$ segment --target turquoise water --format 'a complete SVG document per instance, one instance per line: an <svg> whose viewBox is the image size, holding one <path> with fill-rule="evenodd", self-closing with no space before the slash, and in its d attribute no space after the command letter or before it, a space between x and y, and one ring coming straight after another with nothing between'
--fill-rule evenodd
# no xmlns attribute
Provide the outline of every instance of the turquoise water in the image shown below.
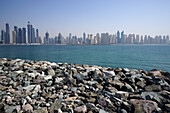
<svg viewBox="0 0 170 113"><path fill-rule="evenodd" d="M17 58L35 60L46 60L52 62L56 62L80 64L96 65L115 68L119 67L123 68L124 67L138 69L144 69L148 71L152 69L160 69L166 71L170 71L170 45L82 45L84 46L78 45L73 45L75 46L67 45L34 45L30 46L22 45L1 45L0 48L0 58L5 58L3 57L15 59Z"/></svg>

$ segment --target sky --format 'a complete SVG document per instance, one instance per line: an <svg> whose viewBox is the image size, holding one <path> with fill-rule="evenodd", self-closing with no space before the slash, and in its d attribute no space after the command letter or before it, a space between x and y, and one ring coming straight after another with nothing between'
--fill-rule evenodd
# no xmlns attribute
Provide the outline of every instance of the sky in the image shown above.
<svg viewBox="0 0 170 113"><path fill-rule="evenodd" d="M60 33L64 36L68 36L69 33L72 33L72 35L76 35L80 37L82 36L84 31L87 34L92 34L108 32L108 33L113 34L120 30L120 31L124 30L126 34L134 33L134 34L155 36L156 35L170 35L170 0L0 0L0 30L5 29L5 22L9 23L11 32L14 26L15 25L19 27L27 27L28 20L34 27L39 29L41 37L44 37L45 32L49 31L50 37L55 37Z"/></svg>

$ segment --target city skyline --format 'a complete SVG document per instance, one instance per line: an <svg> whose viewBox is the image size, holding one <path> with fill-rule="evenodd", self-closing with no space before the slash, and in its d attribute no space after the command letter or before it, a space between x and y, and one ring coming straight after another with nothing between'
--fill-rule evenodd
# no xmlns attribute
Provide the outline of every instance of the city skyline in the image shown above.
<svg viewBox="0 0 170 113"><path fill-rule="evenodd" d="M141 35L132 33L133 34L127 34L123 31L120 32L119 30L115 33L111 33L111 34L107 32L99 33L101 34L97 33L96 35L91 34L87 34L87 37L85 31L81 37L79 37L70 33L69 34L69 35L65 37L60 33L54 37L50 37L50 33L46 31L45 36L40 37L42 36L39 35L39 29L34 27L34 25L32 25L28 20L27 29L25 27L21 28L14 26L12 32L12 37L10 37L10 25L7 23L5 24L6 28L6 30L1 30L1 33L0 44L42 44L47 45L64 44L68 45L72 44L86 45L92 45L97 44L101 45L114 44L170 44L170 42L169 35L157 35L154 37L151 36L146 34L145 35Z"/></svg>
<svg viewBox="0 0 170 113"><path fill-rule="evenodd" d="M170 4L170 0L150 0L134 1L136 0L122 1L114 0L102 1L98 0L90 1L88 0L84 1L84 0L80 1L76 0L72 1L68 1L62 0L64 1L53 0L49 1L41 0L32 1L34 0L25 1L19 0L12 1L8 0L2 0L0 10L1 17L0 22L0 29L5 29L4 23L8 23L12 26L26 26L26 22L29 21L35 25L40 30L39 35L43 36L45 32L49 31L51 37L55 37L59 32L65 37L70 33L77 35L78 37L82 36L83 31L84 32L95 35L97 33L107 32L112 33L119 29L120 30L124 30L128 35L133 33L143 35L148 34L152 36L169 34L170 24L170 16L168 8ZM9 35L12 36L12 33ZM12 31L12 29L9 30Z"/></svg>

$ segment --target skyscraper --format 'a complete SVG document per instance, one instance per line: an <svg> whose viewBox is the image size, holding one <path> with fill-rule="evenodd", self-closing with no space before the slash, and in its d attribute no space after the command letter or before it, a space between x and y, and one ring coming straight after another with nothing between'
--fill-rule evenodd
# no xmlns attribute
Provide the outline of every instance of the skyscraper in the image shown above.
<svg viewBox="0 0 170 113"><path fill-rule="evenodd" d="M122 31L121 34L121 38L120 43L124 44L124 31Z"/></svg>
<svg viewBox="0 0 170 113"><path fill-rule="evenodd" d="M44 44L49 44L49 33L47 31L45 34Z"/></svg>
<svg viewBox="0 0 170 113"><path fill-rule="evenodd" d="M72 44L72 36L70 32L69 35L69 44Z"/></svg>
<svg viewBox="0 0 170 113"><path fill-rule="evenodd" d="M1 30L1 41L3 41L3 44L6 36L6 34L4 30L3 30Z"/></svg>
<svg viewBox="0 0 170 113"><path fill-rule="evenodd" d="M16 30L12 31L13 41L14 44L16 44L16 31L14 31Z"/></svg>
<svg viewBox="0 0 170 113"><path fill-rule="evenodd" d="M58 44L61 44L62 36L60 32L58 35Z"/></svg>
<svg viewBox="0 0 170 113"><path fill-rule="evenodd" d="M39 32L37 28L36 31L36 43L39 43Z"/></svg>
<svg viewBox="0 0 170 113"><path fill-rule="evenodd" d="M32 31L31 35L32 33L31 39L31 43L35 43L35 30L32 25Z"/></svg>
<svg viewBox="0 0 170 113"><path fill-rule="evenodd" d="M27 42L26 39L26 28L22 28L22 37L23 35L22 39L22 43L26 43Z"/></svg>
<svg viewBox="0 0 170 113"><path fill-rule="evenodd" d="M14 30L16 34L15 41L16 44L16 40L18 39L18 27L16 26L14 26ZM13 40L13 42L14 42L14 41Z"/></svg>
<svg viewBox="0 0 170 113"><path fill-rule="evenodd" d="M98 45L99 44L101 44L101 38L98 32L96 35Z"/></svg>
<svg viewBox="0 0 170 113"><path fill-rule="evenodd" d="M10 42L10 30L9 25L10 24L6 23L6 31L5 44L9 44Z"/></svg>
<svg viewBox="0 0 170 113"><path fill-rule="evenodd" d="M147 39L148 41L147 35L145 35L144 40L144 44L147 44L148 43Z"/></svg>
<svg viewBox="0 0 170 113"><path fill-rule="evenodd" d="M118 30L117 33L117 35L118 45L121 41L120 36L120 32Z"/></svg>
<svg viewBox="0 0 170 113"><path fill-rule="evenodd" d="M87 43L86 42L86 35L87 34L83 33L83 44Z"/></svg>
<svg viewBox="0 0 170 113"><path fill-rule="evenodd" d="M141 38L140 43L143 44L144 43L143 36L141 36Z"/></svg>
<svg viewBox="0 0 170 113"><path fill-rule="evenodd" d="M17 43L21 44L23 40L22 31L22 29L20 28L18 28L18 34Z"/></svg>
<svg viewBox="0 0 170 113"><path fill-rule="evenodd" d="M28 39L28 43L32 43L31 42L32 37L31 39L32 36L32 24L31 26L30 22L28 22L27 29L28 33L27 31L28 35L27 37Z"/></svg>

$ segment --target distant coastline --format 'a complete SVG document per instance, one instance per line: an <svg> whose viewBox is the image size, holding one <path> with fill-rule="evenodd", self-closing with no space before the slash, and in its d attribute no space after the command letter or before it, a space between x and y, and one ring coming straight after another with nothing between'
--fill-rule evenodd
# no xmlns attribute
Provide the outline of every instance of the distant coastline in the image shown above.
<svg viewBox="0 0 170 113"><path fill-rule="evenodd" d="M73 45L71 46L76 45L170 45L170 44L0 44L0 46L5 45L29 45L27 46L36 45Z"/></svg>

